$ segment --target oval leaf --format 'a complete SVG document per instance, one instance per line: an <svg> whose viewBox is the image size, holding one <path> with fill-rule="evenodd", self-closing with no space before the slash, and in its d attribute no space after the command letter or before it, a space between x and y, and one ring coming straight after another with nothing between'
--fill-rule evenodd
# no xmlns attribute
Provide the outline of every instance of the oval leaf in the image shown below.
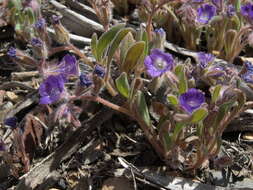
<svg viewBox="0 0 253 190"><path fill-rule="evenodd" d="M208 114L208 113L207 109L203 108L199 108L199 109L193 112L191 122L193 123L197 123L205 119L205 118Z"/></svg>
<svg viewBox="0 0 253 190"><path fill-rule="evenodd" d="M170 104L171 103L173 105L178 105L178 100L176 96L172 95L168 95L167 98Z"/></svg>
<svg viewBox="0 0 253 190"><path fill-rule="evenodd" d="M103 55L105 51L111 43L118 31L124 27L126 25L124 24L121 24L117 25L113 27L108 31L104 33L103 34L99 39L98 41L97 48L97 58L99 62L101 60Z"/></svg>
<svg viewBox="0 0 253 190"><path fill-rule="evenodd" d="M185 93L188 89L188 82L186 78L185 71L184 67L183 69L183 72L180 73L179 78L179 86L178 87L180 95L181 94Z"/></svg>
<svg viewBox="0 0 253 190"><path fill-rule="evenodd" d="M215 87L212 93L212 103L215 103L217 100L220 94L221 86L222 85L219 85L215 86Z"/></svg>
<svg viewBox="0 0 253 190"><path fill-rule="evenodd" d="M121 95L122 95L127 98L129 97L130 90L130 86L128 82L127 75L124 71L116 80L116 86Z"/></svg>
<svg viewBox="0 0 253 190"><path fill-rule="evenodd" d="M97 44L98 42L97 35L95 32L92 36L91 41L91 49L92 53L94 56L96 60L98 60L97 53Z"/></svg>
<svg viewBox="0 0 253 190"><path fill-rule="evenodd" d="M36 23L35 22L35 16L33 11L32 8L28 7L29 8L26 8L25 12L29 22L30 22L30 24Z"/></svg>
<svg viewBox="0 0 253 190"><path fill-rule="evenodd" d="M128 33L132 31L133 33L133 29L131 28L125 28L123 29L122 29L118 32L113 41L109 50L108 55L108 63L110 63L112 59L115 52L119 46L121 42Z"/></svg>
<svg viewBox="0 0 253 190"><path fill-rule="evenodd" d="M126 72L127 73L131 72L137 64L139 60L142 56L145 48L145 42L141 41L139 42L137 42L134 44L129 48L124 60L122 67L122 70Z"/></svg>
<svg viewBox="0 0 253 190"><path fill-rule="evenodd" d="M145 123L148 126L150 126L151 123L150 118L149 112L146 102L144 95L141 91L138 90L136 94L136 104L138 113L141 118Z"/></svg>

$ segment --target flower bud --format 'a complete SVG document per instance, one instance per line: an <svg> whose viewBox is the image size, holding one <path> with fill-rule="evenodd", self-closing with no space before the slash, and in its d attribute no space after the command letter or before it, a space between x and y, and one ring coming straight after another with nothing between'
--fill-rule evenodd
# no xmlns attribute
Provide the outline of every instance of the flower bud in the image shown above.
<svg viewBox="0 0 253 190"><path fill-rule="evenodd" d="M42 58L47 59L48 55L48 52L45 42L44 43L41 39L37 38L32 38L31 43L31 44L33 47L33 48L35 55L39 57L40 58Z"/></svg>
<svg viewBox="0 0 253 190"><path fill-rule="evenodd" d="M80 80L80 85L86 87L88 87L92 85L93 83L90 77L89 76L82 73L79 78Z"/></svg>
<svg viewBox="0 0 253 190"><path fill-rule="evenodd" d="M60 17L55 15L52 17L52 21L55 32L55 39L58 43L63 44L69 44L70 42L70 38L69 33L66 28L62 25L60 21Z"/></svg>
<svg viewBox="0 0 253 190"><path fill-rule="evenodd" d="M15 129L17 125L17 118L15 117L10 117L4 120L4 125L6 125L10 127L12 128L10 129Z"/></svg>
<svg viewBox="0 0 253 190"><path fill-rule="evenodd" d="M17 58L16 52L17 53L16 49L14 47L10 47L8 51L7 50L7 55L12 58Z"/></svg>
<svg viewBox="0 0 253 190"><path fill-rule="evenodd" d="M98 65L96 65L94 69L94 74L95 74L101 78L103 78L105 75L105 69L102 67Z"/></svg>
<svg viewBox="0 0 253 190"><path fill-rule="evenodd" d="M158 28L160 29L156 29L154 32L155 36L154 34L153 44L153 48L157 48L163 50L164 48L164 44L166 40L166 33L163 28Z"/></svg>
<svg viewBox="0 0 253 190"><path fill-rule="evenodd" d="M3 143L2 139L0 139L0 152L3 151L7 150L6 149L4 142Z"/></svg>

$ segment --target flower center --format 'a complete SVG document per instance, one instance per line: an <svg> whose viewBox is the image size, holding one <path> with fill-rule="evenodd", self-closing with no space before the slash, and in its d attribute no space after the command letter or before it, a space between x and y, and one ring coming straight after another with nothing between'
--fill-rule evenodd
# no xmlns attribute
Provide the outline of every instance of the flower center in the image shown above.
<svg viewBox="0 0 253 190"><path fill-rule="evenodd" d="M160 58L154 61L156 62L154 64L157 69L162 70L166 67L166 61L164 61L164 60Z"/></svg>
<svg viewBox="0 0 253 190"><path fill-rule="evenodd" d="M201 15L201 19L205 21L208 21L209 19L209 17L208 13L204 13Z"/></svg>
<svg viewBox="0 0 253 190"><path fill-rule="evenodd" d="M188 102L187 100L188 105L192 106L190 107L195 107L199 105L198 102L197 102L193 100L189 100Z"/></svg>

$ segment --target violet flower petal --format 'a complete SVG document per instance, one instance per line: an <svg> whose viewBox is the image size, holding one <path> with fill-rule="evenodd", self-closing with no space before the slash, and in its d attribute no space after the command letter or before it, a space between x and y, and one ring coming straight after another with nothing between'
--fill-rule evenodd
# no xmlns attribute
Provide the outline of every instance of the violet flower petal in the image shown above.
<svg viewBox="0 0 253 190"><path fill-rule="evenodd" d="M164 52L158 49L153 49L151 52L151 54L145 58L144 63L145 66L147 70L147 73L152 77L156 77L160 76L164 73L172 69L174 65L174 61L172 55Z"/></svg>
<svg viewBox="0 0 253 190"><path fill-rule="evenodd" d="M69 55L71 54L68 54L64 56L59 65L59 69L58 72L59 72L67 78L68 76L73 75L78 75L78 70L77 61L75 57L76 56Z"/></svg>
<svg viewBox="0 0 253 190"><path fill-rule="evenodd" d="M64 88L64 78L60 75L51 75L41 84L39 89L39 93L41 97L40 100L40 104L50 104L55 102L59 100L65 89Z"/></svg>
<svg viewBox="0 0 253 190"><path fill-rule="evenodd" d="M197 21L202 24L208 24L208 23L216 14L216 7L210 4L205 4L203 5L197 9Z"/></svg>
<svg viewBox="0 0 253 190"><path fill-rule="evenodd" d="M98 75L99 77L103 78L105 74L105 70L102 66L98 65L96 65L94 69L94 74Z"/></svg>
<svg viewBox="0 0 253 190"><path fill-rule="evenodd" d="M193 88L191 88L186 92L180 95L179 98L179 102L181 106L186 112L191 113L195 110L199 108L205 101L205 97L203 92L197 89Z"/></svg>
<svg viewBox="0 0 253 190"><path fill-rule="evenodd" d="M17 118L15 117L10 117L4 120L4 125L10 126L12 129L15 129L17 125Z"/></svg>
<svg viewBox="0 0 253 190"><path fill-rule="evenodd" d="M88 87L92 85L92 80L90 79L91 78L86 75L82 73L79 78L80 78L80 85L83 86Z"/></svg>

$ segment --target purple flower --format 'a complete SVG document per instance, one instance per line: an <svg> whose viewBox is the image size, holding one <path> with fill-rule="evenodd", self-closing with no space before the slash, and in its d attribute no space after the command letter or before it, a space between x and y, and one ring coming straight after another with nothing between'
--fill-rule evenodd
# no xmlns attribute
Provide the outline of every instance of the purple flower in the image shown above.
<svg viewBox="0 0 253 190"><path fill-rule="evenodd" d="M246 4L241 6L241 14L245 17L249 19L253 19L253 4L251 3L246 3Z"/></svg>
<svg viewBox="0 0 253 190"><path fill-rule="evenodd" d="M200 52L197 54L199 63L201 68L203 69L207 67L209 63L212 63L214 61L215 57L213 54L203 53L205 52Z"/></svg>
<svg viewBox="0 0 253 190"><path fill-rule="evenodd" d="M151 52L151 54L145 58L144 63L145 66L149 75L152 77L156 77L160 76L167 71L172 70L172 69L174 65L174 60L171 54L165 53L162 51L158 49L153 49Z"/></svg>
<svg viewBox="0 0 253 190"><path fill-rule="evenodd" d="M206 75L209 77L220 77L224 75L225 73L224 68L218 65L214 66L212 66L208 68L208 71Z"/></svg>
<svg viewBox="0 0 253 190"><path fill-rule="evenodd" d="M50 65L45 69L44 70L44 75L47 76L53 75L57 75L61 74L65 81L68 77L72 75L78 75L79 73L78 64L76 59L75 56L73 56L69 54L68 54L66 55L65 55L59 63L60 64L54 64Z"/></svg>
<svg viewBox="0 0 253 190"><path fill-rule="evenodd" d="M236 13L235 7L231 4L227 6L226 12L228 17L231 17L235 15Z"/></svg>
<svg viewBox="0 0 253 190"><path fill-rule="evenodd" d="M41 48L43 46L43 42L38 38L32 38L31 42L32 46Z"/></svg>
<svg viewBox="0 0 253 190"><path fill-rule="evenodd" d="M253 72L251 71L247 71L246 73L241 76L241 77L246 83L250 83L253 84Z"/></svg>
<svg viewBox="0 0 253 190"><path fill-rule="evenodd" d="M7 55L12 58L16 58L17 57L16 53L17 53L16 49L14 47L10 47L8 50Z"/></svg>
<svg viewBox="0 0 253 190"><path fill-rule="evenodd" d="M15 117L11 117L4 120L4 125L10 126L12 129L15 129L17 125L17 118Z"/></svg>
<svg viewBox="0 0 253 190"><path fill-rule="evenodd" d="M82 73L79 78L80 78L80 85L83 86L88 87L92 85L92 81L91 81L90 77L89 77L86 75Z"/></svg>
<svg viewBox="0 0 253 190"><path fill-rule="evenodd" d="M59 72L65 76L66 78L71 75L78 75L78 70L77 61L75 57L76 56L73 56L69 54L65 55L58 66L59 68L58 72Z"/></svg>
<svg viewBox="0 0 253 190"><path fill-rule="evenodd" d="M41 97L40 98L40 104L50 104L55 102L60 99L65 90L64 85L64 78L61 76L63 75L51 75L40 85L39 89L39 93Z"/></svg>
<svg viewBox="0 0 253 190"><path fill-rule="evenodd" d="M166 33L163 28L158 28L160 29L155 29L155 33L161 36L164 36Z"/></svg>
<svg viewBox="0 0 253 190"><path fill-rule="evenodd" d="M52 19L53 24L59 24L61 17L56 15L54 15L53 14Z"/></svg>
<svg viewBox="0 0 253 190"><path fill-rule="evenodd" d="M40 30L44 29L44 28L46 24L46 22L44 18L39 18L35 24L34 23L35 28Z"/></svg>
<svg viewBox="0 0 253 190"><path fill-rule="evenodd" d="M251 62L247 61L245 61L244 64L246 68L247 71L253 72L253 64Z"/></svg>
<svg viewBox="0 0 253 190"><path fill-rule="evenodd" d="M72 124L76 127L80 127L82 125L77 117L81 112L82 110L78 107L74 105L65 103L64 103L60 105L56 110L54 118L54 122L58 121L58 122L62 123L63 122L71 123Z"/></svg>
<svg viewBox="0 0 253 190"><path fill-rule="evenodd" d="M208 23L216 14L216 7L210 4L205 4L203 5L197 9L197 21L202 24L208 24Z"/></svg>
<svg viewBox="0 0 253 190"><path fill-rule="evenodd" d="M192 0L193 3L201 3L205 0Z"/></svg>
<svg viewBox="0 0 253 190"><path fill-rule="evenodd" d="M180 95L179 98L179 102L182 108L186 111L190 113L191 113L195 110L199 108L205 101L205 97L203 92L197 89L193 88L192 88L187 91L187 92Z"/></svg>
<svg viewBox="0 0 253 190"><path fill-rule="evenodd" d="M105 69L99 65L96 65L94 69L94 74L98 75L99 77L103 78L105 74Z"/></svg>
<svg viewBox="0 0 253 190"><path fill-rule="evenodd" d="M0 151L5 151L6 149L4 142L3 143L2 139L0 139Z"/></svg>

